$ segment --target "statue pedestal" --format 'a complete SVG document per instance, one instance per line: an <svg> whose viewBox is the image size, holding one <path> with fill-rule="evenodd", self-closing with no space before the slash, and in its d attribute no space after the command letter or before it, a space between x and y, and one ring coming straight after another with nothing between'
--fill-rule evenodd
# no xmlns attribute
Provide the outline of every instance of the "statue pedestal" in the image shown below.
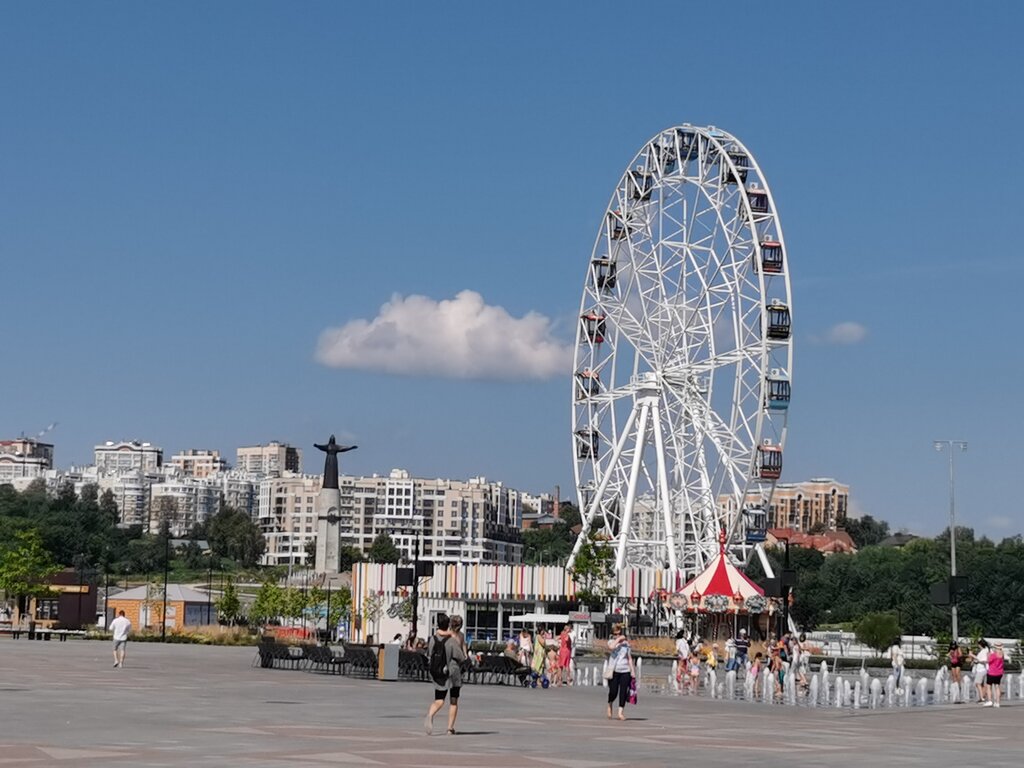
<svg viewBox="0 0 1024 768"><path fill-rule="evenodd" d="M318 494L315 505L317 521L315 564L314 568L317 573L338 573L340 564L340 490L336 488L323 488Z"/></svg>

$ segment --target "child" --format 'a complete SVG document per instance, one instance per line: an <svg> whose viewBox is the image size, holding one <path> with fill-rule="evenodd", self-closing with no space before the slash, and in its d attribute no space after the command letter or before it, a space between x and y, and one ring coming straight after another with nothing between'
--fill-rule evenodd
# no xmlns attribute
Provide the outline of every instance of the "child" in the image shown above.
<svg viewBox="0 0 1024 768"><path fill-rule="evenodd" d="M691 693L696 694L698 689L700 670L700 659L696 650L693 650L690 655L688 663L689 689Z"/></svg>
<svg viewBox="0 0 1024 768"><path fill-rule="evenodd" d="M748 672L753 678L753 693L754 697L759 697L761 673L763 668L763 655L761 652L757 652L754 657L754 659Z"/></svg>

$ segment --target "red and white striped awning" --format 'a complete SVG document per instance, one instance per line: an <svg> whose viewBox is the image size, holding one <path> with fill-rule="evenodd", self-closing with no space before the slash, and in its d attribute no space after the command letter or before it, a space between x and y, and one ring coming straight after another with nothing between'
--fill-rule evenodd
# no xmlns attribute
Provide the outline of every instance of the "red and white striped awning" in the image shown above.
<svg viewBox="0 0 1024 768"><path fill-rule="evenodd" d="M708 595L721 595L734 600L738 596L743 600L754 595L763 595L764 591L752 581L730 562L725 550L725 536L723 531L720 536L720 552L702 572L685 584L679 591L693 602L693 597L697 596L698 605Z"/></svg>

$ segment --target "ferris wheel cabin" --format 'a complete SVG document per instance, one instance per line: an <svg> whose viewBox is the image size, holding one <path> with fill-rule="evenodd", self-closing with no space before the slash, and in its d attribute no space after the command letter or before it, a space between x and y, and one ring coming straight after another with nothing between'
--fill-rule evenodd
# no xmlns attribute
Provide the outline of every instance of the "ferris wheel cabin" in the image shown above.
<svg viewBox="0 0 1024 768"><path fill-rule="evenodd" d="M782 466L782 447L773 445L763 445L757 447L757 477L761 479L770 480L776 480L781 476Z"/></svg>
<svg viewBox="0 0 1024 768"><path fill-rule="evenodd" d="M653 185L653 175L641 167L627 173L629 194L631 198L636 201L650 201Z"/></svg>
<svg viewBox="0 0 1024 768"><path fill-rule="evenodd" d="M773 369L770 376L766 380L766 401L765 406L770 411L783 411L787 410L790 402L791 390L791 384L789 379L782 376L777 369Z"/></svg>
<svg viewBox="0 0 1024 768"><path fill-rule="evenodd" d="M598 373L587 369L575 373L577 387L577 399L581 400L599 394L600 390L600 379Z"/></svg>
<svg viewBox="0 0 1024 768"><path fill-rule="evenodd" d="M750 205L751 212L756 213L769 213L769 200L767 190L761 188L756 185L752 185L747 191L747 194Z"/></svg>
<svg viewBox="0 0 1024 768"><path fill-rule="evenodd" d="M791 317L789 308L784 304L776 299L767 308L767 338L777 340L789 340L791 333Z"/></svg>
<svg viewBox="0 0 1024 768"><path fill-rule="evenodd" d="M614 211L608 213L608 229L609 237L613 240L620 240L624 239L632 232L632 228L626 224L623 215L620 211Z"/></svg>
<svg viewBox="0 0 1024 768"><path fill-rule="evenodd" d="M779 274L783 272L784 260L783 250L781 242L770 240L766 240L760 243L761 255L760 268L763 273L770 274Z"/></svg>
<svg viewBox="0 0 1024 768"><path fill-rule="evenodd" d="M599 437L597 432L591 429L583 429L575 432L577 454L577 458L582 459L588 459L596 457L598 452Z"/></svg>
<svg viewBox="0 0 1024 768"><path fill-rule="evenodd" d="M609 291L615 287L617 267L615 262L606 258L596 259L592 261L592 275L595 288L599 291Z"/></svg>
<svg viewBox="0 0 1024 768"><path fill-rule="evenodd" d="M757 544L765 541L767 532L767 516L765 510L760 507L751 507L743 510L743 516L745 532L745 540L747 544Z"/></svg>
<svg viewBox="0 0 1024 768"><path fill-rule="evenodd" d="M746 181L749 168L749 159L747 155L735 147L731 147L727 152L729 158L735 168L735 174L733 168L727 164L723 165L722 172L722 182L728 184L745 183Z"/></svg>
<svg viewBox="0 0 1024 768"><path fill-rule="evenodd" d="M603 343L606 332L606 325L605 316L593 313L588 313L581 316L581 325L583 334L591 343L598 344Z"/></svg>

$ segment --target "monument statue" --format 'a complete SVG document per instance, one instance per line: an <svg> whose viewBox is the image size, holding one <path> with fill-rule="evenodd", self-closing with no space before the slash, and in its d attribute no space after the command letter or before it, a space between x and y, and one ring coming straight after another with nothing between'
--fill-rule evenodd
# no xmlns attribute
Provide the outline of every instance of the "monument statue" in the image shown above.
<svg viewBox="0 0 1024 768"><path fill-rule="evenodd" d="M337 454L349 451L357 448L359 446L342 446L337 444L333 433L326 445L314 444L314 447L326 453L322 486L323 489L338 489L338 465Z"/></svg>

